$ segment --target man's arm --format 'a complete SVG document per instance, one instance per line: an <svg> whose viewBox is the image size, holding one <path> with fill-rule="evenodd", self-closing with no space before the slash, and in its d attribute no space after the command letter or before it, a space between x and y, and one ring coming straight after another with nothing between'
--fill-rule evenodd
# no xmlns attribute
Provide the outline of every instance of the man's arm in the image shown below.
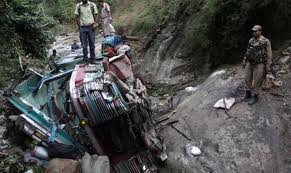
<svg viewBox="0 0 291 173"><path fill-rule="evenodd" d="M94 19L94 21L93 28L96 29L98 25L98 14L99 13L95 14Z"/></svg>
<svg viewBox="0 0 291 173"><path fill-rule="evenodd" d="M267 48L266 46L267 52L267 56L266 69L268 73L271 72L272 57L272 51L271 44L269 40L267 40Z"/></svg>
<svg viewBox="0 0 291 173"><path fill-rule="evenodd" d="M79 4L77 4L75 10L74 15L75 13L76 17L75 20L78 28L80 31L80 20L79 7L80 9Z"/></svg>
<svg viewBox="0 0 291 173"><path fill-rule="evenodd" d="M79 31L80 29L80 18L77 14L76 17L77 18L75 18L78 29Z"/></svg>
<svg viewBox="0 0 291 173"><path fill-rule="evenodd" d="M93 18L94 16L94 21L95 27L97 27L99 16L98 17L98 12L96 4L94 4L94 14Z"/></svg>

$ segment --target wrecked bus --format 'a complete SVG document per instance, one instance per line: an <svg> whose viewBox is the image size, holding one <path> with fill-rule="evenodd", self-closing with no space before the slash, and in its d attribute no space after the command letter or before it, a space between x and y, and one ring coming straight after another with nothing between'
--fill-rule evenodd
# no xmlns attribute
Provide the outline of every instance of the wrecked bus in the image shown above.
<svg viewBox="0 0 291 173"><path fill-rule="evenodd" d="M110 158L111 171L119 173L128 172L156 172L155 160L165 161L167 158L165 151L165 146L163 142L156 132L156 124L154 123L146 93L146 89L142 82L139 78L133 78L131 67L127 55L120 55L109 58L102 58L90 63L81 61L81 56L70 56L64 57L57 62L58 67L52 71L44 75L40 74L32 69L28 69L22 76L20 76L8 90L7 95L7 99L10 104L20 112L19 117L16 122L17 126L40 145L46 148L51 158L64 158L77 159L86 152L91 154L106 155Z"/></svg>

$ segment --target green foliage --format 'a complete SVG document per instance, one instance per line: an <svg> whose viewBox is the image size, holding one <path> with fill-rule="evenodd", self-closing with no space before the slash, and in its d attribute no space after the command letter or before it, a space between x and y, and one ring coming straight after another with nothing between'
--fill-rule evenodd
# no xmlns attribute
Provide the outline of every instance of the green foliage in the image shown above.
<svg viewBox="0 0 291 173"><path fill-rule="evenodd" d="M179 5L180 4L180 0L170 0L164 3L161 3L161 1L151 0L147 0L149 1L145 1L146 6L145 13L143 14L139 14L139 15L133 26L133 32L135 33L144 34L149 32L154 31L161 25L175 18L177 14ZM185 1L181 3L185 3L189 0L185 0Z"/></svg>
<svg viewBox="0 0 291 173"><path fill-rule="evenodd" d="M75 17L74 13L76 2L77 1L69 0L47 0L45 3L45 12L50 16L57 20L61 23L71 23L74 21L74 17Z"/></svg>
<svg viewBox="0 0 291 173"><path fill-rule="evenodd" d="M277 1L275 0L264 0L260 1L252 0L208 0L204 2L203 7L199 13L194 16L187 28L185 34L187 38L187 42L191 42L192 49L203 48L209 50L209 63L214 67L227 63L234 63L242 59L237 55L241 55L244 53L248 40L251 35L250 28L257 23L263 26L263 34L272 40L279 39L282 32L288 33L287 32L290 27L290 19L287 18L291 15L290 8L290 0Z"/></svg>
<svg viewBox="0 0 291 173"><path fill-rule="evenodd" d="M50 30L56 26L57 22L52 18L47 16L44 12L42 3L39 3L35 0L4 0L0 5L1 10L0 13L0 23L1 21L0 30L0 42L1 46L0 53L1 62L0 67L1 76L0 81L0 87L4 86L5 82L9 82L9 79L13 77L19 69L18 56L23 55L36 59L41 59L46 57L46 53L47 45L53 38L53 34Z"/></svg>
<svg viewBox="0 0 291 173"><path fill-rule="evenodd" d="M146 13L139 17L143 19L141 20L136 20L133 26L133 32L141 34L142 33L146 33L154 30L159 24L159 17L157 11L157 7L155 2L151 2L148 7L147 13Z"/></svg>
<svg viewBox="0 0 291 173"><path fill-rule="evenodd" d="M129 22L121 22L120 24L124 27L128 26L133 29L134 34L144 35L155 30L161 26L165 26L169 23L174 23L178 26L183 26L179 31L182 35L182 43L185 50L189 55L193 54L203 56L204 61L214 67L224 64L235 63L241 60L245 51L248 41L252 35L250 31L253 25L258 24L263 25L263 34L270 39L273 44L275 41L291 36L288 31L291 29L291 0L263 0L259 1L255 0L158 0L141 0L143 1L128 0L119 2L122 3L129 2L128 9L121 10L126 14L135 15L136 19ZM143 9L136 12L133 10L144 3ZM277 46L274 43L273 47Z"/></svg>

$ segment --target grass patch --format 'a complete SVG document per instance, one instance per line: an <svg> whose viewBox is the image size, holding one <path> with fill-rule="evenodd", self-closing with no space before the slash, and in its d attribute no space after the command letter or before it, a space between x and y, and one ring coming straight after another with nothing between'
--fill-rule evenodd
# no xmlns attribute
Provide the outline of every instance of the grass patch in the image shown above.
<svg viewBox="0 0 291 173"><path fill-rule="evenodd" d="M166 0L168 1L162 0L125 0L118 3L113 3L113 8L115 8L113 15L113 24L115 28L125 28L130 31L130 33L145 35L150 32L154 32L161 25L166 23L171 20L176 18L178 13L180 12L179 9L181 5L186 6L190 3L190 0ZM118 10L116 9L118 6Z"/></svg>

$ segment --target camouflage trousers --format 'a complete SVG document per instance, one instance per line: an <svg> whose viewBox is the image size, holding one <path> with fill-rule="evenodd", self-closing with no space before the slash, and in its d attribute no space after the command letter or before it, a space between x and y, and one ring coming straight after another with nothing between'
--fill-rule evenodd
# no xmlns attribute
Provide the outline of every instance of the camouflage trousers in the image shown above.
<svg viewBox="0 0 291 173"><path fill-rule="evenodd" d="M249 91L253 89L254 94L261 94L262 90L262 85L264 81L266 73L265 70L265 66L263 63L257 64L252 64L248 63L245 69L245 85L247 89Z"/></svg>

